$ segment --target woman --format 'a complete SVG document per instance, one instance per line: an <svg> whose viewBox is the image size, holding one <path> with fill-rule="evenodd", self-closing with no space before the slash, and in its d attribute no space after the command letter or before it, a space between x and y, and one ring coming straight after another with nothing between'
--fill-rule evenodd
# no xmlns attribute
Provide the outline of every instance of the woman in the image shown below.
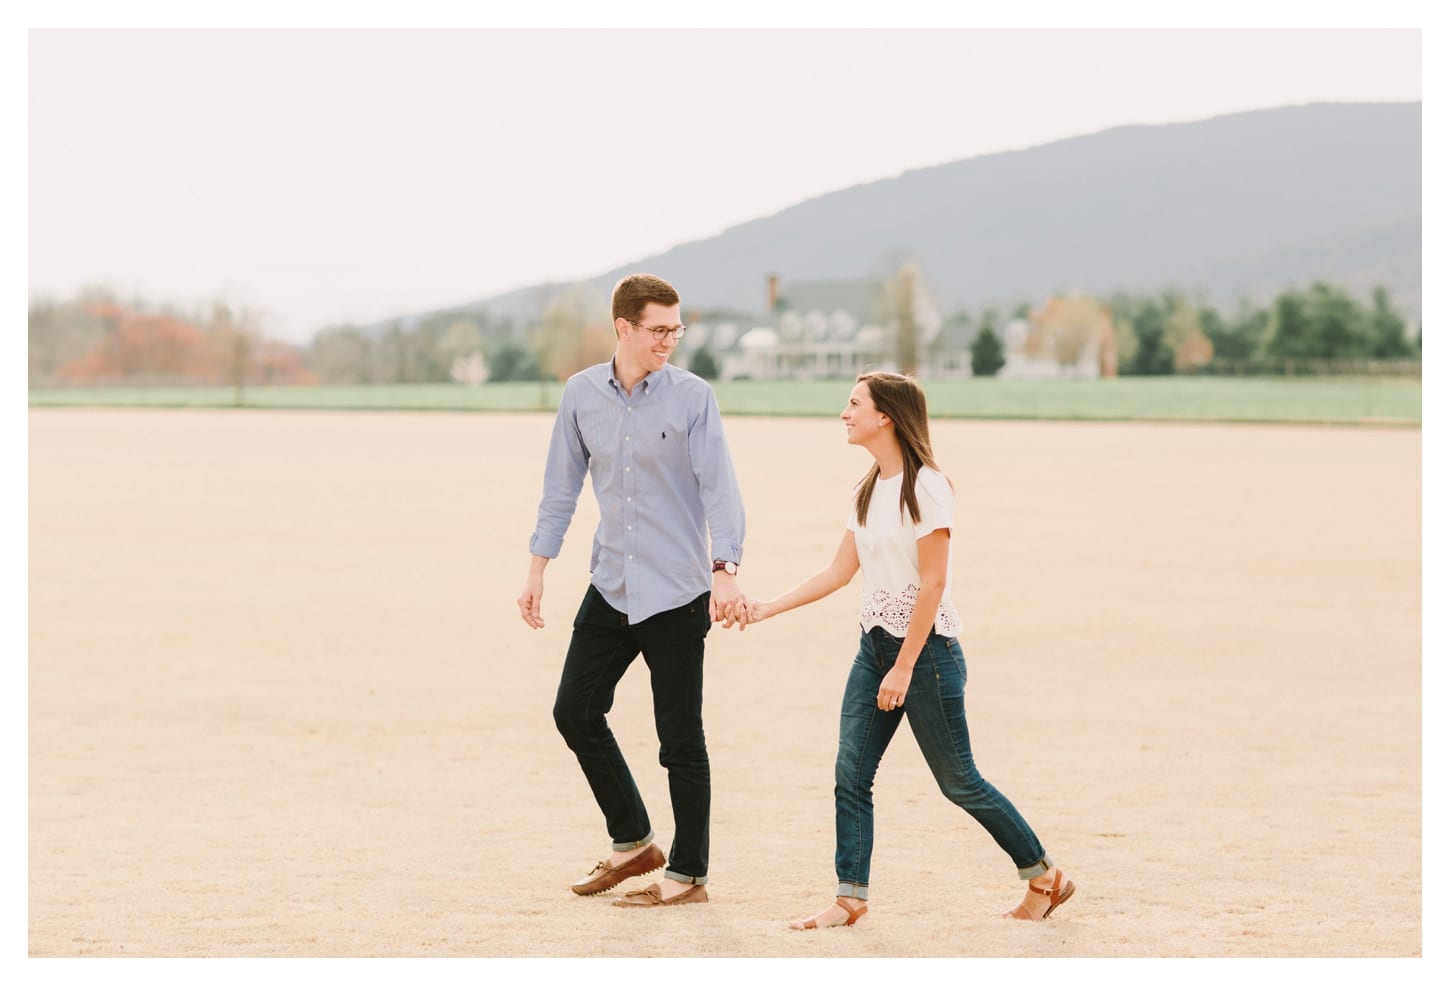
<svg viewBox="0 0 1450 986"><path fill-rule="evenodd" d="M953 487L937 467L930 447L925 394L913 379L891 372L860 374L842 414L848 443L868 449L875 461L858 487L845 534L831 564L784 594L766 602L751 600L750 623L814 602L848 584L859 567L863 574L860 645L845 686L835 775L837 896L834 904L814 916L789 923L796 931L855 924L866 915L873 834L872 784L879 763L904 715L943 793L981 824L1009 856L1028 885L1023 902L1002 916L1026 920L1044 919L1074 894L1075 886L1050 860L1034 832L1010 802L979 774L973 762L963 701L966 667L956 636L961 624L951 600L950 536L954 503Z"/></svg>

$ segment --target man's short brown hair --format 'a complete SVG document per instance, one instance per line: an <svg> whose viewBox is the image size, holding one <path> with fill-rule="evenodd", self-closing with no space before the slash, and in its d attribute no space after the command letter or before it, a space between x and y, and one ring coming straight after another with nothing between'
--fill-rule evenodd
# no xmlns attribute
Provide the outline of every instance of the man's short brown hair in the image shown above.
<svg viewBox="0 0 1450 986"><path fill-rule="evenodd" d="M670 283L659 277L644 272L623 277L615 286L612 297L612 319L622 318L636 323L647 304L654 303L667 307L679 304L680 300L679 294Z"/></svg>

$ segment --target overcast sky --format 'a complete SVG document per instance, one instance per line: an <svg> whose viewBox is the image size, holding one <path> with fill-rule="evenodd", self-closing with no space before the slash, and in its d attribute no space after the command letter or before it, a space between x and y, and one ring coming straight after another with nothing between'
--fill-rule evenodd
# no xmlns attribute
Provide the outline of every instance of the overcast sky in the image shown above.
<svg viewBox="0 0 1450 986"><path fill-rule="evenodd" d="M261 310L265 332L301 342L327 322L366 321L471 300L542 280L586 277L832 190L974 155L1030 146L1123 124L1185 121L1236 111L1317 101L1421 100L1421 35L1416 30L452 30L32 30L29 35L29 287L32 294L65 295L90 282L186 304L217 298Z"/></svg>

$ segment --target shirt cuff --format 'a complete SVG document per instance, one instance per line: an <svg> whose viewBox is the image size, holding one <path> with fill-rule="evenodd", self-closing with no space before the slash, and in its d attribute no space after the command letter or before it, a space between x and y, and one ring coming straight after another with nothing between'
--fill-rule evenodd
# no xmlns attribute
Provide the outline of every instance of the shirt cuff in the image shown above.
<svg viewBox="0 0 1450 986"><path fill-rule="evenodd" d="M529 554L553 559L557 557L562 547L563 537L545 534L537 531L531 537L529 547Z"/></svg>
<svg viewBox="0 0 1450 986"><path fill-rule="evenodd" d="M734 544L721 544L712 548L711 561L728 561L739 565L743 554L742 546Z"/></svg>

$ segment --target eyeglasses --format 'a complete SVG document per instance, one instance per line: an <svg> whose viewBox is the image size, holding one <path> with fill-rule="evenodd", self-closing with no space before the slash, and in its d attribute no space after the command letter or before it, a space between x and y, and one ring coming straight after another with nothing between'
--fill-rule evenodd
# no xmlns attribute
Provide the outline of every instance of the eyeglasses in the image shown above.
<svg viewBox="0 0 1450 986"><path fill-rule="evenodd" d="M667 338L678 340L684 335L688 327L684 325L679 325L674 327L658 326L646 326L641 323L629 320L632 325L650 331L657 341L663 341Z"/></svg>

